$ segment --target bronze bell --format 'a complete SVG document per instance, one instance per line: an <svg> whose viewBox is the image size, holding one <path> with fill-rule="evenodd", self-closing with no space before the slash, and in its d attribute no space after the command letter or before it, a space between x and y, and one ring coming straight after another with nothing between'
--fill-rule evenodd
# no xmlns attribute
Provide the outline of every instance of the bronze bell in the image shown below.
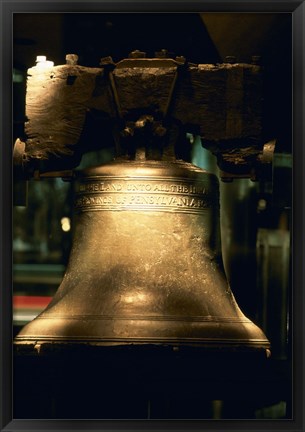
<svg viewBox="0 0 305 432"><path fill-rule="evenodd" d="M67 271L59 288L50 304L38 317L24 327L15 339L16 344L54 345L60 343L99 345L149 344L255 350L266 350L270 345L262 331L241 312L228 285L223 268L220 245L219 202L218 180L216 176L189 163L181 161L131 160L122 160L78 172L75 184L75 225L74 240Z"/></svg>

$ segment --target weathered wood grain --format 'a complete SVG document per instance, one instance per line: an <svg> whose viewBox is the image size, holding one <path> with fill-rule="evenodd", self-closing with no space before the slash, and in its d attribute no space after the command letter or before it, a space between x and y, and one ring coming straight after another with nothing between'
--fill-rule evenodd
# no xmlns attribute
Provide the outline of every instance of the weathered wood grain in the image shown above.
<svg viewBox="0 0 305 432"><path fill-rule="evenodd" d="M27 121L25 125L25 131L27 135L26 148L27 155L32 158L45 159L53 155L60 157L73 154L73 147L77 144L84 125L86 113L91 101L99 100L100 96L94 93L96 88L96 81L102 82L103 72L100 68L88 68L71 65L64 65L46 69L35 67L28 70L26 101L26 113ZM101 99L106 104L108 94L105 90ZM103 103L99 103L99 107L103 108Z"/></svg>
<svg viewBox="0 0 305 432"><path fill-rule="evenodd" d="M155 67L146 68L140 67L135 68L122 68L115 70L113 74L121 108L123 112L126 116L134 111L147 112L165 113L166 108L170 93L171 86L177 69L173 67L164 69Z"/></svg>
<svg viewBox="0 0 305 432"><path fill-rule="evenodd" d="M86 116L90 110L95 110L115 122L121 116L121 120L129 120L136 121L140 115L148 113L160 118L165 114L169 105L168 115L177 123L198 131L204 142L213 142L215 151L226 153L226 143L238 142L238 146L245 147L243 151L246 155L250 139L259 146L263 144L261 140L262 128L262 82L260 66L247 64L191 65L186 68L180 68L176 76L177 67L174 62L167 67L158 67L158 61L150 62L146 59L132 67L122 64L112 71L75 65L56 66L46 70L36 67L29 69L27 82L26 109L27 122L25 128L27 136L26 143L26 156L31 159L47 159L51 157L66 157L73 154L78 145L85 123ZM178 77L172 95L172 102L169 106L171 93L175 77ZM234 155L230 147L228 155ZM260 151L255 148L254 155Z"/></svg>

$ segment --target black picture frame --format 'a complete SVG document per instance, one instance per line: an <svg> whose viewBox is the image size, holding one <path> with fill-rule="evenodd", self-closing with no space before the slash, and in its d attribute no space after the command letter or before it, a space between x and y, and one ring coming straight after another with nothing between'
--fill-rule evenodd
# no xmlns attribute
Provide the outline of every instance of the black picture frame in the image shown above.
<svg viewBox="0 0 305 432"><path fill-rule="evenodd" d="M304 403L304 291L304 248L305 242L304 223L305 217L304 198L305 194L304 169L305 163L304 152L305 88L304 84L305 48L305 1L258 0L254 1L171 1L163 2L158 0L152 1L69 1L20 1L0 0L1 54L0 82L1 86L1 145L0 162L1 181L0 190L1 212L0 232L1 276L0 305L1 309L1 333L0 354L1 364L0 425L1 431L30 431L43 430L54 431L99 430L103 431L140 430L162 431L173 430L185 431L194 430L220 430L244 430L303 431L305 426L303 409ZM294 398L293 420L277 421L224 421L148 421L48 420L17 420L13 418L12 405L13 396L12 389L12 216L12 96L12 17L15 12L112 12L113 10L123 12L243 12L287 12L293 15L293 181L293 284L294 288L293 303L293 385Z"/></svg>

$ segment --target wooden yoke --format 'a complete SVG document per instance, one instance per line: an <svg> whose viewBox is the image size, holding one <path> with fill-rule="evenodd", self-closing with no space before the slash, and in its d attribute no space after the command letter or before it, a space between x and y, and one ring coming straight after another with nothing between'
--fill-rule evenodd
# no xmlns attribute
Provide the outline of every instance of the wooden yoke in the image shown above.
<svg viewBox="0 0 305 432"><path fill-rule="evenodd" d="M82 154L88 151L101 149L110 143L102 137L109 135L113 137L118 157L137 159L142 158L163 160L185 158L186 132L201 136L203 146L217 156L218 164L223 173L223 178L248 177L255 179L261 163L271 162L274 144L265 142L262 124L262 80L261 67L256 64L228 63L220 64L190 64L182 57L170 58L166 51L157 54L158 58L145 58L145 54L135 50L129 57L115 64L110 56L101 60L99 68L77 66L77 55L67 55L67 65L54 66L44 59L28 70L26 101L26 112L25 137L14 144L15 164L19 166L22 159L23 174L30 176L37 170L41 173L52 171L67 171L79 165Z"/></svg>

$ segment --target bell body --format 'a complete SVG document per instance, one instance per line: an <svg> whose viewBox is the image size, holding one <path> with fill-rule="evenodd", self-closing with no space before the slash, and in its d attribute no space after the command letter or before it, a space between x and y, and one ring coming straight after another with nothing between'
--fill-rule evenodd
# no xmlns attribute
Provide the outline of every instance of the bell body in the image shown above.
<svg viewBox="0 0 305 432"><path fill-rule="evenodd" d="M220 243L218 179L213 175L186 162L124 161L112 163L80 172L76 181L75 216L75 227L73 244L67 271L59 288L49 306L34 320L23 328L14 341L18 344L66 343L98 345L149 344L266 350L270 345L262 331L242 314L229 287L223 270Z"/></svg>

